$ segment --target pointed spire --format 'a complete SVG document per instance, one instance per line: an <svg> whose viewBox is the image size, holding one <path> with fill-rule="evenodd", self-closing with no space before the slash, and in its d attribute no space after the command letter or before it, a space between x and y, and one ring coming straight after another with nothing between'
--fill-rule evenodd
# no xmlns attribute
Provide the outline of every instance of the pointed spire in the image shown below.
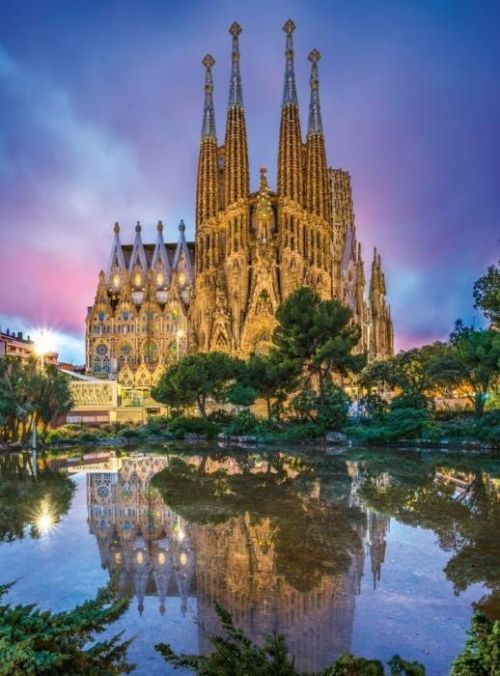
<svg viewBox="0 0 500 676"><path fill-rule="evenodd" d="M311 68L310 85L311 91L308 126L308 135L315 134L322 134L323 131L319 95L318 62L321 57L320 53L317 49L313 49L308 56L308 59L311 63Z"/></svg>
<svg viewBox="0 0 500 676"><path fill-rule="evenodd" d="M237 22L233 22L229 29L229 32L232 36L231 78L228 107L237 106L243 106L242 89L239 63L240 59L239 44L238 38L242 31L241 27Z"/></svg>
<svg viewBox="0 0 500 676"><path fill-rule="evenodd" d="M132 272L138 265L142 270L144 274L147 270L147 261L145 252L144 247L142 242L141 233L142 228L139 220L134 228L136 233L129 265L129 271Z"/></svg>
<svg viewBox="0 0 500 676"><path fill-rule="evenodd" d="M163 225L162 221L158 221L157 228L157 238L151 262L151 268L156 274L156 281L157 286L161 286L168 285L170 282L171 271L163 235Z"/></svg>
<svg viewBox="0 0 500 676"><path fill-rule="evenodd" d="M178 267L182 258L185 261L186 273L189 283L192 284L194 279L192 261L188 245L185 236L185 225L183 220L181 219L178 227L179 231L179 239L177 244L172 267L173 271L177 272Z"/></svg>
<svg viewBox="0 0 500 676"><path fill-rule="evenodd" d="M285 106L289 104L297 105L298 103L295 79L293 41L293 33L296 27L295 23L290 19L283 25L283 30L286 34L286 47L285 54L286 60L283 99L282 105Z"/></svg>
<svg viewBox="0 0 500 676"><path fill-rule="evenodd" d="M227 112L224 151L224 187L223 194L226 207L240 200L248 198L249 188L249 174L248 153L241 81L239 67L239 52L238 37L241 32L241 28L237 23L233 23L229 30L232 37L232 62L229 100Z"/></svg>
<svg viewBox="0 0 500 676"><path fill-rule="evenodd" d="M212 68L215 63L214 58L208 53L203 59L202 63L205 67L205 97L202 130L202 138L211 137L216 138L215 115L213 97L213 87Z"/></svg>
<svg viewBox="0 0 500 676"><path fill-rule="evenodd" d="M114 234L113 243L107 271L108 283L111 279L111 276L117 272L123 272L126 270L126 266L123 251L119 237L120 229L119 223L115 222L113 230Z"/></svg>
<svg viewBox="0 0 500 676"><path fill-rule="evenodd" d="M293 33L296 27L290 18L283 26L283 30L286 34L285 69L282 106L281 110L280 129L278 153L278 161L277 184L279 197L291 199L300 205L303 200L304 182L303 171L303 151L299 111L294 68ZM289 228L290 220L289 215L280 219L280 227ZM291 241L285 233L282 239L285 244Z"/></svg>

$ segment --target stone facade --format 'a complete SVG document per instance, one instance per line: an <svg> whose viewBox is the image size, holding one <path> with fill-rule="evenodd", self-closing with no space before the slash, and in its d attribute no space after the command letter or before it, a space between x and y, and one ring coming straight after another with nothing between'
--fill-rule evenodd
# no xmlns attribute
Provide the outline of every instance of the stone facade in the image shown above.
<svg viewBox="0 0 500 676"><path fill-rule="evenodd" d="M183 223L177 247L164 244L160 222L156 245L142 245L139 223L133 247L120 245L118 224L115 228L115 238L107 274L101 272L94 306L89 309L87 320L87 370L94 373L117 372L119 381L129 387L146 387L155 381L167 363L187 350L198 351L222 350L244 357L269 349L278 305L293 291L304 284L313 287L323 299L337 298L348 305L363 332L359 350L366 350L371 358L384 358L393 354L393 330L380 254L374 253L368 294L361 248L356 235L350 177L346 171L328 167L319 95L318 51L313 49L308 58L311 64L309 117L305 143L302 136L294 70L293 33L296 27L290 19L286 24L285 74L278 147L277 188L274 192L268 184L266 169L260 169L259 190L250 191L249 158L240 70L239 25L235 23L229 28L232 40L230 88L223 147L218 145L216 134L212 71L215 61L209 54L202 60L205 68L204 108L197 174L195 244L185 242Z"/></svg>

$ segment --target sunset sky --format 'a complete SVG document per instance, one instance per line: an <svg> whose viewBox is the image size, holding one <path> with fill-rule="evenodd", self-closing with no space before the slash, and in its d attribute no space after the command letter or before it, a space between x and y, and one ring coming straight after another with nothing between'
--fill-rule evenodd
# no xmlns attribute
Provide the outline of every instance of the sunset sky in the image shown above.
<svg viewBox="0 0 500 676"><path fill-rule="evenodd" d="M166 239L176 239L179 219L185 219L189 238L193 237L195 177L203 98L203 56L209 51L216 59L214 73L218 139L222 143L229 82L230 37L226 29L234 19L242 25L241 61L253 190L257 186L259 166L266 165L274 188L284 61L283 22L290 17L296 22L295 54L303 133L306 127L309 86L307 54L314 46L320 50L320 93L329 164L351 172L357 228L368 262L374 245L381 251L393 313L397 349L447 336L457 316L469 323L483 320L472 308L472 282L500 256L500 2L332 0L328 1L174 2L146 0L1 0L0 5L0 319L1 329L28 330L43 326L57 332L60 357L83 364L85 308L93 302L99 270L107 265L115 219L122 224L122 242L132 241L135 220L142 220L144 241L154 240L154 224L161 218L166 224Z"/></svg>

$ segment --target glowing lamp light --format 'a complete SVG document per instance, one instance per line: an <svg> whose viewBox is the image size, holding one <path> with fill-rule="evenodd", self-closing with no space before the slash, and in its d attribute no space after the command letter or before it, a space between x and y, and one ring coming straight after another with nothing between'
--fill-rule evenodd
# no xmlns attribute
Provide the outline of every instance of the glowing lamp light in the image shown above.
<svg viewBox="0 0 500 676"><path fill-rule="evenodd" d="M113 285L116 289L117 288L120 286L120 276L117 274L116 273L113 277Z"/></svg>
<svg viewBox="0 0 500 676"><path fill-rule="evenodd" d="M180 563L183 567L184 566L187 564L188 558L186 553L184 552L183 551L180 555Z"/></svg>
<svg viewBox="0 0 500 676"><path fill-rule="evenodd" d="M181 543L183 542L186 536L185 531L181 528L180 527L176 535L178 542Z"/></svg>
<svg viewBox="0 0 500 676"><path fill-rule="evenodd" d="M184 337L185 333L183 329L182 328L178 328L176 332L177 338L180 339Z"/></svg>
<svg viewBox="0 0 500 676"><path fill-rule="evenodd" d="M157 276L156 281L158 286L163 286L164 282L164 277L162 273L158 273Z"/></svg>
<svg viewBox="0 0 500 676"><path fill-rule="evenodd" d="M142 277L140 273L136 273L134 277L134 283L137 287L141 286L142 281Z"/></svg>
<svg viewBox="0 0 500 676"><path fill-rule="evenodd" d="M183 286L186 282L186 277L184 273L182 272L180 272L178 276L179 285Z"/></svg>
<svg viewBox="0 0 500 676"><path fill-rule="evenodd" d="M139 565L142 565L144 561L144 555L142 551L138 551L136 555L136 560Z"/></svg>
<svg viewBox="0 0 500 676"><path fill-rule="evenodd" d="M166 561L166 557L164 552L160 552L158 555L158 564L162 566L164 565Z"/></svg>
<svg viewBox="0 0 500 676"><path fill-rule="evenodd" d="M156 291L156 295L158 303L162 305L166 304L166 303L168 299L168 292L165 290L159 289Z"/></svg>

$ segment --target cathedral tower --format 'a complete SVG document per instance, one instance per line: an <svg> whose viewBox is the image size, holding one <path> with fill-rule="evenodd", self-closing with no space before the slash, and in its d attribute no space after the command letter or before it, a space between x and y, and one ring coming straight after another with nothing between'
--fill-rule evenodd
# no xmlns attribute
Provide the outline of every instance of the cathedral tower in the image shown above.
<svg viewBox="0 0 500 676"><path fill-rule="evenodd" d="M212 68L215 62L212 56L207 53L202 62L205 68L205 96L198 164L196 200L196 249L197 253L195 261L195 300L191 311L192 325L191 341L197 349L205 350L209 348L210 334L212 326L212 313L210 309L215 305L215 286L219 257L218 198L219 194L218 177L218 157L213 96L213 87Z"/></svg>
<svg viewBox="0 0 500 676"><path fill-rule="evenodd" d="M240 68L239 36L243 29L235 22L228 28L232 38L231 69L229 96L226 121L225 141L223 154L224 208L223 220L221 226L222 248L224 252L224 277L220 272L217 284L217 296L216 313L221 315L217 330L212 332L210 347L214 349L233 351L239 344L248 294L249 258L249 169L247 140ZM225 324L229 325L228 330L223 329Z"/></svg>
<svg viewBox="0 0 500 676"><path fill-rule="evenodd" d="M310 101L306 148L305 185L305 204L308 214L308 219L306 231L306 255L309 269L306 278L308 284L315 287L322 298L331 297L332 291L331 275L332 265L331 243L332 237L330 218L330 198L328 182L328 171L319 96L318 62L321 56L318 50L313 49L308 56L311 65L310 88Z"/></svg>
<svg viewBox="0 0 500 676"><path fill-rule="evenodd" d="M284 299L295 289L302 285L304 277L304 234L305 216L303 208L304 194L304 184L303 149L294 65L293 34L296 27L293 21L289 19L282 28L286 34L285 69L282 106L281 110L277 178L278 200L279 246L281 291Z"/></svg>

